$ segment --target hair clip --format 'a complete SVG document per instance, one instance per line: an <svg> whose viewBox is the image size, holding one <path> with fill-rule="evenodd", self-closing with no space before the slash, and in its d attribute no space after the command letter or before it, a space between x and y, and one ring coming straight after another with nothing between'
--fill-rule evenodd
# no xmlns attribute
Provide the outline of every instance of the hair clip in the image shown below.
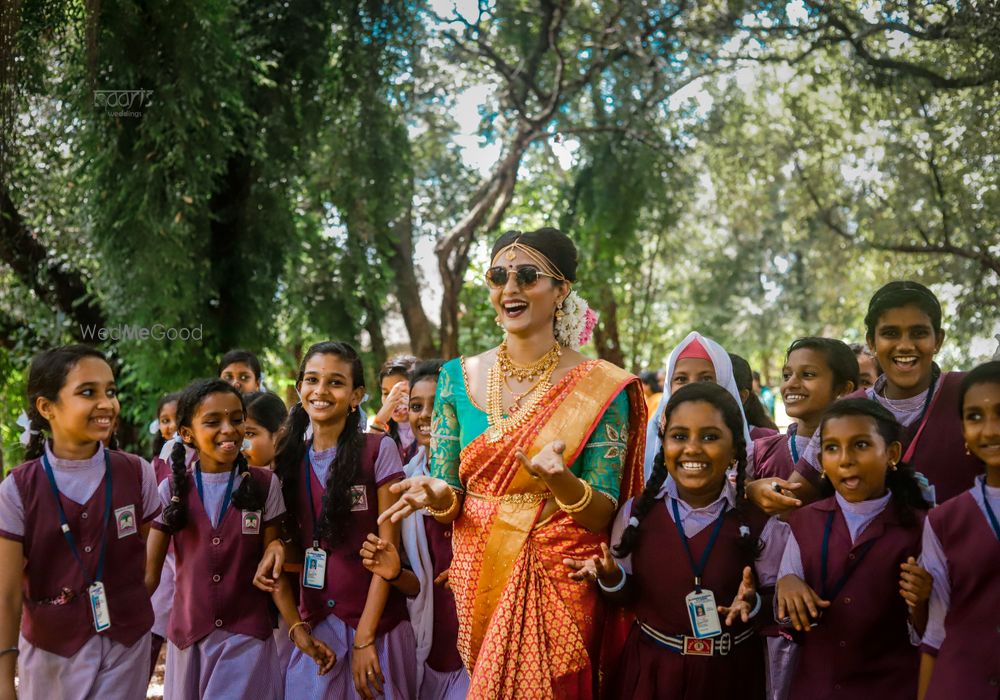
<svg viewBox="0 0 1000 700"><path fill-rule="evenodd" d="M175 495L171 497L171 502L174 503L180 503L181 500L179 496Z"/></svg>
<svg viewBox="0 0 1000 700"><path fill-rule="evenodd" d="M629 518L628 525L632 527L638 527L640 523L639 519L637 517L633 516Z"/></svg>
<svg viewBox="0 0 1000 700"><path fill-rule="evenodd" d="M746 525L740 525L739 532L741 537L748 537L750 534L750 528Z"/></svg>

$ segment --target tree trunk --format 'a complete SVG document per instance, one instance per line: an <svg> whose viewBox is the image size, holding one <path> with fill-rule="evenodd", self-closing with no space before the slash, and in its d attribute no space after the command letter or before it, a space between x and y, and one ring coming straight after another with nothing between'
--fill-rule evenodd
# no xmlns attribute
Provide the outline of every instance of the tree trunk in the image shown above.
<svg viewBox="0 0 1000 700"><path fill-rule="evenodd" d="M49 259L45 248L28 228L23 218L17 210L4 183L0 183L0 259L8 265L25 286L33 290L41 300L65 313L75 323L71 333L76 339L86 342L88 334L83 333L83 327L102 328L107 326L107 320L103 312L88 293L85 280L76 272L58 265Z"/></svg>
<svg viewBox="0 0 1000 700"><path fill-rule="evenodd" d="M391 240L393 251L389 258L388 262L394 274L396 295L410 339L411 351L419 358L432 358L437 356L437 349L434 342L432 326L421 303L420 294L420 283L417 277L413 255L412 206L404 219L394 228Z"/></svg>
<svg viewBox="0 0 1000 700"><path fill-rule="evenodd" d="M621 347L617 320L617 303L610 290L605 289L601 296L606 302L598 306L599 320L594 330L594 340L597 351L598 357L618 366L625 368L625 358Z"/></svg>

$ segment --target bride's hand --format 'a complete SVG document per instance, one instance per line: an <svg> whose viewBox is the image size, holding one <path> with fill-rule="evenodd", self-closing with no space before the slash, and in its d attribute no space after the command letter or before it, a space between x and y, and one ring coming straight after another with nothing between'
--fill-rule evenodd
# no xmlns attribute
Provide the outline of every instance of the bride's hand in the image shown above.
<svg viewBox="0 0 1000 700"><path fill-rule="evenodd" d="M530 460L522 449L517 449L516 454L517 458L522 466L531 476L545 480L560 476L569 471L566 466L563 457L566 446L562 440L554 440L548 444Z"/></svg>
<svg viewBox="0 0 1000 700"><path fill-rule="evenodd" d="M389 487L392 493L401 494L400 498L392 505L381 513L378 519L378 525L388 520L395 523L412 514L428 506L436 510L443 510L451 504L453 498L457 498L452 491L450 486L443 480L428 476L415 476L398 482Z"/></svg>

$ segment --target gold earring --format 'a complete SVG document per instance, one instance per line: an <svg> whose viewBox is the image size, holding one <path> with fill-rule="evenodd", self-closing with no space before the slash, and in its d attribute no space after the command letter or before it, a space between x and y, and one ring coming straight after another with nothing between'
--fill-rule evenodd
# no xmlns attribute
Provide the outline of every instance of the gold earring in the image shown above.
<svg viewBox="0 0 1000 700"><path fill-rule="evenodd" d="M825 471L821 471L820 478L822 479L826 479L827 477Z"/></svg>
<svg viewBox="0 0 1000 700"><path fill-rule="evenodd" d="M563 306L563 301L560 301L556 308L555 313L555 317L557 320L563 318L565 314L562 308Z"/></svg>
<svg viewBox="0 0 1000 700"><path fill-rule="evenodd" d="M896 471L897 469L897 463L890 460L889 465L889 466L892 471Z"/></svg>
<svg viewBox="0 0 1000 700"><path fill-rule="evenodd" d="M967 455L971 455L970 449L967 443L965 443L965 454Z"/></svg>
<svg viewBox="0 0 1000 700"><path fill-rule="evenodd" d="M502 327L502 323L499 315L496 315L494 320L496 324L498 327Z"/></svg>

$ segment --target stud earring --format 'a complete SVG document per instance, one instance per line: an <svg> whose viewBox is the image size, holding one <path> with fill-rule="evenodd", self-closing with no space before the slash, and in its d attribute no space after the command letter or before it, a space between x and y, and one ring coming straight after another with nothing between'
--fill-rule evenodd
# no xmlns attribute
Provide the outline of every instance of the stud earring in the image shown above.
<svg viewBox="0 0 1000 700"><path fill-rule="evenodd" d="M967 443L965 443L965 454L967 455L971 455L970 449Z"/></svg>
<svg viewBox="0 0 1000 700"><path fill-rule="evenodd" d="M897 463L890 460L889 465L889 466L892 472L897 470Z"/></svg>

